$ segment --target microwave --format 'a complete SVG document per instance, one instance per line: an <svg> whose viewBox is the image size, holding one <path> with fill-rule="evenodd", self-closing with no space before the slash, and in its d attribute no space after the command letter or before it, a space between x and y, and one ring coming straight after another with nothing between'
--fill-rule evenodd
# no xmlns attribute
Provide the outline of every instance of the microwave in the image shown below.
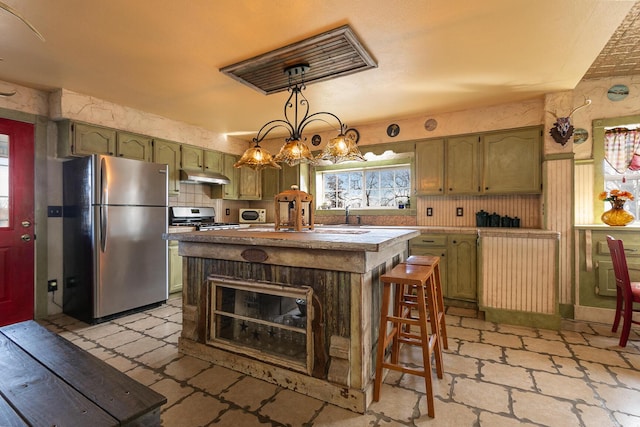
<svg viewBox="0 0 640 427"><path fill-rule="evenodd" d="M239 223L266 223L266 209L239 209Z"/></svg>

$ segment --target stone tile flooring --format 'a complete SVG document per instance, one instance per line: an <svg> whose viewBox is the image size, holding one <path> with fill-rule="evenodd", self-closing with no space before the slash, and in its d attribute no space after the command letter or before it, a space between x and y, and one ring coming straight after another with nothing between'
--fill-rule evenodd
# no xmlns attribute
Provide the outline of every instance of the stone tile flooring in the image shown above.
<svg viewBox="0 0 640 427"><path fill-rule="evenodd" d="M424 383L421 378L396 372L389 373L382 389L380 402L374 403L363 416L192 357L178 354L177 343L181 328L181 298L173 297L163 306L94 326L88 325L64 315L56 315L41 321L43 325L167 397L168 402L162 409L163 427L228 426L489 426L594 426L640 426L640 335L633 329L627 348L617 347L618 338L610 332L610 325L563 321L561 332L491 323L476 318L475 312L451 308L447 312L449 347L444 356L445 376L439 380L434 376L436 418L432 419L426 415ZM404 355L419 365L420 355L415 348L407 348Z"/></svg>

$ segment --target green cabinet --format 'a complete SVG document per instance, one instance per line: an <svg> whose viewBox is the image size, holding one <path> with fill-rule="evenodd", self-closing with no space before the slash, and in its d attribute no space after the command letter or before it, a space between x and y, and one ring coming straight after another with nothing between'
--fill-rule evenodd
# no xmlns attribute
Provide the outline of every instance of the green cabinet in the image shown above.
<svg viewBox="0 0 640 427"><path fill-rule="evenodd" d="M204 171L209 171L213 172L222 173L224 169L224 153L216 151L208 150L204 150L203 155Z"/></svg>
<svg viewBox="0 0 640 427"><path fill-rule="evenodd" d="M247 167L237 168L233 166L238 160L238 156L220 152L222 168L218 171L228 177L231 183L219 186L217 185L212 186L211 194L212 198L220 198L228 200L260 200L262 196L262 176L260 172ZM205 159L207 153L205 150Z"/></svg>
<svg viewBox="0 0 640 427"><path fill-rule="evenodd" d="M116 130L88 124L72 122L68 120L65 120L57 123L58 131L58 157L81 156L85 156L93 154L116 155L117 134Z"/></svg>
<svg viewBox="0 0 640 427"><path fill-rule="evenodd" d="M222 198L224 199L237 200L239 197L239 183L240 173L239 169L232 167L238 161L238 157L234 155L228 154L224 154L223 159L223 173L231 180L230 184L222 185L223 194Z"/></svg>
<svg viewBox="0 0 640 427"><path fill-rule="evenodd" d="M203 149L199 147L182 144L181 149L181 167L184 169L208 172L224 173L224 153L212 150Z"/></svg>
<svg viewBox="0 0 640 427"><path fill-rule="evenodd" d="M169 264L168 268L169 284L169 293L175 293L181 291L183 286L182 273L183 270L182 265L182 257L178 253L178 241L168 241L168 256Z"/></svg>
<svg viewBox="0 0 640 427"><path fill-rule="evenodd" d="M440 195L444 194L444 139L435 139L423 141L416 143L416 154L415 169L416 182L415 195Z"/></svg>
<svg viewBox="0 0 640 427"><path fill-rule="evenodd" d="M607 242L607 235L623 240L629 273L631 281L640 281L640 237L636 229L624 228L590 229L581 227L577 244L579 267L578 281L579 285L579 305L604 308L615 308L616 287L612 261Z"/></svg>
<svg viewBox="0 0 640 427"><path fill-rule="evenodd" d="M153 161L153 155L152 138L127 132L117 132L117 156L126 158L139 160L149 162Z"/></svg>
<svg viewBox="0 0 640 427"><path fill-rule="evenodd" d="M170 195L177 195L180 191L180 176L181 146L179 143L158 139L153 140L153 161L156 163L167 164L169 174L168 178L169 186L168 191Z"/></svg>
<svg viewBox="0 0 640 427"><path fill-rule="evenodd" d="M58 129L58 157L81 156L96 154L115 156L151 162L153 157L152 138L136 134L88 124L64 120L57 123Z"/></svg>
<svg viewBox="0 0 640 427"><path fill-rule="evenodd" d="M280 192L280 187L279 183L280 177L280 169L268 168L262 169L261 186L261 196L262 200L274 201L274 197Z"/></svg>
<svg viewBox="0 0 640 427"><path fill-rule="evenodd" d="M445 186L447 195L477 195L480 190L480 177L481 165L480 160L481 138L477 135L467 135L458 137L449 138L446 143L445 161L446 167Z"/></svg>
<svg viewBox="0 0 640 427"><path fill-rule="evenodd" d="M460 305L464 306L477 304L477 236L473 234L422 234L410 240L409 245L410 255L427 255L440 257L440 270L443 295L451 305Z"/></svg>
<svg viewBox="0 0 640 427"><path fill-rule="evenodd" d="M239 169L239 179L238 198L241 200L260 200L262 197L262 183L260 171L257 171L247 167L243 167Z"/></svg>
<svg viewBox="0 0 640 427"><path fill-rule="evenodd" d="M198 147L186 145L181 145L181 168L191 170L204 170L204 149Z"/></svg>
<svg viewBox="0 0 640 427"><path fill-rule="evenodd" d="M448 253L447 270L448 283L447 292L449 298L473 301L477 301L477 235L450 235L448 243Z"/></svg>
<svg viewBox="0 0 640 427"><path fill-rule="evenodd" d="M540 127L532 127L512 130L456 136L443 139L435 139L418 142L415 147L416 165L416 195L477 195L500 194L534 194L541 193L542 132Z"/></svg>
<svg viewBox="0 0 640 427"><path fill-rule="evenodd" d="M297 185L301 190L309 192L309 166L306 164L300 164L293 167L283 163L281 165L282 169L267 168L263 169L261 177L261 200L273 201L275 196L281 192L290 189L292 185Z"/></svg>
<svg viewBox="0 0 640 427"><path fill-rule="evenodd" d="M483 172L482 190L486 194L534 193L541 193L541 170L542 140L540 128L530 128L526 129L492 133L483 136L484 167Z"/></svg>

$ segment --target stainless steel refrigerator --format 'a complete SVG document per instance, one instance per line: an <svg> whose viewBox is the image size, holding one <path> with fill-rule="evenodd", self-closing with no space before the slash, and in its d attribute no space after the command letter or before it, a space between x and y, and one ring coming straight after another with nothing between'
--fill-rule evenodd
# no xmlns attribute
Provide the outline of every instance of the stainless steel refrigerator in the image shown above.
<svg viewBox="0 0 640 427"><path fill-rule="evenodd" d="M109 156L94 155L63 162L63 312L89 323L97 323L137 309L165 302L168 296L168 262L167 243L162 237L168 226L168 171L166 165L145 162Z"/></svg>

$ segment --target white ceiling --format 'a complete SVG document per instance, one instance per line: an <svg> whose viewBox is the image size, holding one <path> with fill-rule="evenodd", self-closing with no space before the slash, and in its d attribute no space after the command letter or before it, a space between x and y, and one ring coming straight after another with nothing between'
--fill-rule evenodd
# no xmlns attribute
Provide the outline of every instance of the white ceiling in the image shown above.
<svg viewBox="0 0 640 427"><path fill-rule="evenodd" d="M286 93L265 96L218 72L220 68L348 23L378 63L378 68L308 86L306 93L313 111L331 111L351 126L393 117L398 118L453 111L537 97L546 93L574 89L633 5L635 1L593 0L310 0L302 1L268 0L2 0L21 13L46 37L43 43L19 19L0 9L0 80L43 89L64 88L223 133L247 133L248 140L266 121L282 117Z"/></svg>

